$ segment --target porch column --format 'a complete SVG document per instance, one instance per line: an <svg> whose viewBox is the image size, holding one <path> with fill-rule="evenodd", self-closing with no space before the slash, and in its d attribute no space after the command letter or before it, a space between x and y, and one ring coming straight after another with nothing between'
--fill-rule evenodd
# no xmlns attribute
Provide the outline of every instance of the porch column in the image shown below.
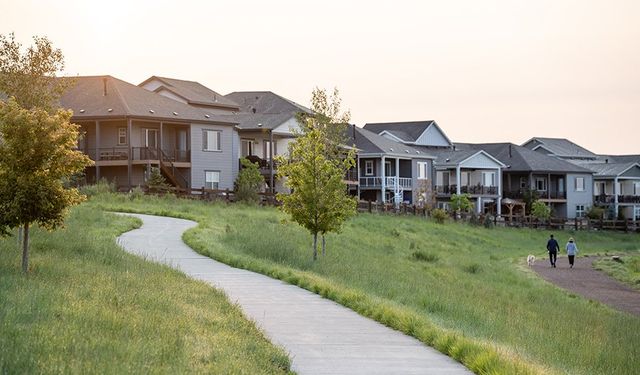
<svg viewBox="0 0 640 375"><path fill-rule="evenodd" d="M159 147L158 145L159 150L158 151L159 155L159 159L162 160L163 141L163 123L161 120L160 124L159 141ZM177 160L177 156L175 154L174 156L174 160Z"/></svg>
<svg viewBox="0 0 640 375"><path fill-rule="evenodd" d="M551 201L550 203L551 196L550 198L551 182L551 176L549 172L548 174L547 185L546 189L547 187L548 205L550 208L551 206Z"/></svg>
<svg viewBox="0 0 640 375"><path fill-rule="evenodd" d="M100 141L100 121L95 121L96 141L95 154L94 156L96 176L95 175L96 181L95 180L96 184L100 179L101 178L100 173L100 167L98 163L99 159L100 151L99 153Z"/></svg>
<svg viewBox="0 0 640 375"><path fill-rule="evenodd" d="M479 215L481 213L482 209L482 197L479 196L477 199L477 204L476 211Z"/></svg>
<svg viewBox="0 0 640 375"><path fill-rule="evenodd" d="M385 156L381 156L381 164L380 169L381 167L381 173L380 175L382 176L381 181L382 203L386 203L386 199L385 194L386 190L386 186L385 165Z"/></svg>
<svg viewBox="0 0 640 375"><path fill-rule="evenodd" d="M273 138L273 130L269 130L269 140L270 148L269 146L270 167L270 185L272 195L275 191L274 182L274 170L273 151L274 147Z"/></svg>
<svg viewBox="0 0 640 375"><path fill-rule="evenodd" d="M618 179L617 175L614 179L613 189L614 197L614 213L615 217L614 220L616 220L618 215L619 204L618 193L619 195L618 188Z"/></svg>
<svg viewBox="0 0 640 375"><path fill-rule="evenodd" d="M395 169L396 184L396 188L394 192L394 194L400 191L399 168L399 163L400 159L398 158L396 158ZM402 196L402 201L404 201L403 197ZM399 201L398 204L400 203Z"/></svg>
<svg viewBox="0 0 640 375"><path fill-rule="evenodd" d="M127 138L129 145L128 150L129 148L128 163L128 186L130 190L132 187L132 165L133 151L132 144L131 140L132 140L131 136L132 132L132 119L128 117L127 122Z"/></svg>
<svg viewBox="0 0 640 375"><path fill-rule="evenodd" d="M357 195L359 201L360 199L360 178L361 174L360 167L360 159L358 153L356 156L357 166L356 164L357 180Z"/></svg>
<svg viewBox="0 0 640 375"><path fill-rule="evenodd" d="M502 187L502 177L501 168L497 168L497 190L498 196L496 200L496 214L497 216L501 216L501 204L503 188ZM510 183L510 174L508 178L509 180L509 185Z"/></svg>
<svg viewBox="0 0 640 375"><path fill-rule="evenodd" d="M461 194L461 168L459 164L456 168L456 194L459 195Z"/></svg>

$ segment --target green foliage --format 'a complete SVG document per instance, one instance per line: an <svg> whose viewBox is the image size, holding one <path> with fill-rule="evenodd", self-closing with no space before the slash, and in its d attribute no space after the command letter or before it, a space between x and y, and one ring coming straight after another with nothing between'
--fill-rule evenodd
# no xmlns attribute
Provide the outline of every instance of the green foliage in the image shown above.
<svg viewBox="0 0 640 375"><path fill-rule="evenodd" d="M128 194L129 198L132 200L141 199L144 197L145 193L143 189L139 186L135 186Z"/></svg>
<svg viewBox="0 0 640 375"><path fill-rule="evenodd" d="M18 257L14 250L15 240L0 238L0 373L13 374L65 373L76 374L286 374L291 363L284 351L271 344L264 336L223 293L202 282L196 281L181 273L124 252L116 243L115 236L140 225L137 219L106 214L94 207L82 205L73 209L65 229L51 234L34 227L32 239L33 253L32 271L28 278L21 275L14 265ZM120 194L119 198L129 201L128 194ZM162 198L150 197L168 204Z"/></svg>
<svg viewBox="0 0 640 375"><path fill-rule="evenodd" d="M112 193L116 192L116 188L115 183L111 182L104 178L101 178L96 184L90 185L81 186L79 189L80 193L89 197L97 195L103 195L108 193Z"/></svg>
<svg viewBox="0 0 640 375"><path fill-rule="evenodd" d="M621 256L618 261L616 261L610 258L605 258L599 259L594 262L594 268L598 269L603 271L612 277L635 288L640 290L640 253L639 253L627 256Z"/></svg>
<svg viewBox="0 0 640 375"><path fill-rule="evenodd" d="M435 254L426 252L419 250L418 251L414 251L411 255L412 258L419 261L428 262L430 263L438 261L439 257Z"/></svg>
<svg viewBox="0 0 640 375"><path fill-rule="evenodd" d="M171 186L166 180L162 174L159 168L155 167L151 167L149 174L149 177L146 183L150 193L157 193L166 192Z"/></svg>
<svg viewBox="0 0 640 375"><path fill-rule="evenodd" d="M493 217L490 215L485 215L483 223L483 226L488 229L490 229L494 227L494 217Z"/></svg>
<svg viewBox="0 0 640 375"><path fill-rule="evenodd" d="M235 184L236 199L241 202L253 204L259 203L260 199L259 192L264 183L264 179L261 174L257 163L253 163L243 157L240 161L242 165L242 168L239 172Z"/></svg>
<svg viewBox="0 0 640 375"><path fill-rule="evenodd" d="M62 53L59 49L55 49L46 37L33 37L35 46L31 46L23 53L21 44L16 41L13 32L7 36L0 35L0 91L15 99L20 106L27 109L31 109L36 107L50 111L55 107L60 96L73 83L73 79L64 79L56 78L56 74L64 69L64 58Z"/></svg>
<svg viewBox="0 0 640 375"><path fill-rule="evenodd" d="M456 194L452 194L451 199L451 207L453 211L458 212L463 212L465 213L471 210L473 206L469 198L469 194L462 194L460 195Z"/></svg>
<svg viewBox="0 0 640 375"><path fill-rule="evenodd" d="M473 226L478 226L482 223L480 223L480 219L475 211L473 212L472 212L469 218L469 224Z"/></svg>
<svg viewBox="0 0 640 375"><path fill-rule="evenodd" d="M586 214L587 217L593 220L598 220L603 218L605 214L605 209L594 205L590 207Z"/></svg>
<svg viewBox="0 0 640 375"><path fill-rule="evenodd" d="M529 215L531 213L534 202L538 200L539 196L538 192L536 190L532 190L528 188L524 190L523 195L523 200L526 204L525 209L525 214Z"/></svg>
<svg viewBox="0 0 640 375"><path fill-rule="evenodd" d="M448 217L448 215L446 211L442 209L438 208L434 209L431 213L432 218L439 224L444 224L444 223Z"/></svg>
<svg viewBox="0 0 640 375"><path fill-rule="evenodd" d="M551 209L548 205L544 203L539 201L534 201L533 204L532 208L531 213L534 217L540 220L548 220L551 216Z"/></svg>

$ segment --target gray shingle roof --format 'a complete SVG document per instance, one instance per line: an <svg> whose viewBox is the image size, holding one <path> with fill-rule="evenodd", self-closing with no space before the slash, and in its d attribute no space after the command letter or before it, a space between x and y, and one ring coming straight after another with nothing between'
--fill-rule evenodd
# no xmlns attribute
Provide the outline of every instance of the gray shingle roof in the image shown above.
<svg viewBox="0 0 640 375"><path fill-rule="evenodd" d="M292 113L302 112L312 114L312 110L297 103L274 93L270 91L245 91L241 92L233 92L224 96L238 104L241 112L252 113L254 108L256 114L281 114L287 112L294 112Z"/></svg>
<svg viewBox="0 0 640 375"><path fill-rule="evenodd" d="M273 114L267 114L239 113L228 115L220 115L220 117L229 119L229 121L233 121L238 123L238 128L243 130L260 129L274 129L291 119L295 119L296 113L292 112L285 112L287 113Z"/></svg>
<svg viewBox="0 0 640 375"><path fill-rule="evenodd" d="M107 75L108 76L94 76L74 77L75 84L62 95L60 103L63 108L73 109L73 120L119 117L126 117L147 118L157 120L214 123L227 123L231 125L237 123L229 118L207 112L206 109L197 108L160 95L137 86ZM106 96L105 93L105 81L106 83Z"/></svg>
<svg viewBox="0 0 640 375"><path fill-rule="evenodd" d="M634 162L636 163L640 163L640 154L636 155L598 155L598 160L604 162L606 161L616 163L630 163Z"/></svg>
<svg viewBox="0 0 640 375"><path fill-rule="evenodd" d="M366 129L360 128L354 125L350 125L348 131L348 138L347 143L354 144L361 154L383 154L400 155L415 158L434 159L435 157L428 153L418 149L386 138Z"/></svg>
<svg viewBox="0 0 640 375"><path fill-rule="evenodd" d="M460 163L478 152L480 150L474 150L470 149L464 150L453 150L435 149L430 152L438 158L433 162L437 165L443 166L447 166L456 165Z"/></svg>
<svg viewBox="0 0 640 375"><path fill-rule="evenodd" d="M365 124L364 128L378 134L385 130L406 142L415 142L429 126L430 126L436 122L432 120L425 121L399 122L375 123L369 123Z"/></svg>
<svg viewBox="0 0 640 375"><path fill-rule="evenodd" d="M238 109L239 105L232 100L195 81L183 80L165 77L153 76L138 85L141 87L147 82L156 79L164 84L155 91L159 91L162 87L185 99L190 104L195 105L219 107Z"/></svg>
<svg viewBox="0 0 640 375"><path fill-rule="evenodd" d="M634 165L639 164L634 162L622 163L600 163L586 162L581 164L582 166L594 172L595 177L614 177L621 174Z"/></svg>
<svg viewBox="0 0 640 375"><path fill-rule="evenodd" d="M556 157L548 156L521 146L509 143L485 143L481 144L456 144L456 148L466 148L474 150L483 150L509 167L504 171L534 172L589 173L590 171L573 163L560 159Z"/></svg>
<svg viewBox="0 0 640 375"><path fill-rule="evenodd" d="M590 151L574 143L567 139L561 138L554 138L536 137L532 139L537 141L554 154L561 157L593 158L595 158L597 155Z"/></svg>

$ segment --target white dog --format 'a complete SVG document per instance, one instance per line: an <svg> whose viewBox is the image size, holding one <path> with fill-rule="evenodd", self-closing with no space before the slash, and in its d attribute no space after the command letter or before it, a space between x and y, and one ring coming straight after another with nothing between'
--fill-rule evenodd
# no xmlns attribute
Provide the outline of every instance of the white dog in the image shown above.
<svg viewBox="0 0 640 375"><path fill-rule="evenodd" d="M534 265L536 257L535 256L530 254L527 258L527 263L529 267L532 267Z"/></svg>

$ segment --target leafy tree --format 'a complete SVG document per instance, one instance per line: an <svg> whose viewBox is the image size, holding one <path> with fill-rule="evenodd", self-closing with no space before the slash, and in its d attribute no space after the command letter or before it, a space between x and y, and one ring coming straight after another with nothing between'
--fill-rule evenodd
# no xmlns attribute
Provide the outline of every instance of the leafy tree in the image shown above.
<svg viewBox="0 0 640 375"><path fill-rule="evenodd" d="M62 93L73 83L73 79L62 79L56 78L56 74L64 69L64 59L61 51L53 47L50 41L45 37L33 37L35 45L31 46L23 53L21 44L16 42L14 34L12 33L7 36L0 35L0 92L4 93L9 97L14 97L17 103L24 108L29 109L37 107L50 111L54 110Z"/></svg>
<svg viewBox="0 0 640 375"><path fill-rule="evenodd" d="M236 197L238 201L255 204L259 202L260 199L259 194L260 190L264 183L264 179L260 172L259 167L257 163L253 163L245 158L240 159L243 168L239 171L235 184Z"/></svg>
<svg viewBox="0 0 640 375"><path fill-rule="evenodd" d="M536 190L532 190L528 188L523 191L523 200L525 203L525 215L530 214L531 214L532 208L534 203L538 200L539 196L538 192Z"/></svg>
<svg viewBox="0 0 640 375"><path fill-rule="evenodd" d="M534 201L532 207L531 212L532 216L540 220L548 220L551 216L551 208L547 205L542 202L538 201Z"/></svg>
<svg viewBox="0 0 640 375"><path fill-rule="evenodd" d="M74 150L79 134L79 126L70 123L71 111L57 110L51 113L42 108L24 109L12 98L7 102L0 102L0 181L0 235L8 235L10 230L19 226L24 226L22 269L25 274L28 270L29 230L33 222L48 230L53 230L62 225L69 207L83 201L84 197L74 188L64 188L64 181L93 163L83 152Z"/></svg>
<svg viewBox="0 0 640 375"><path fill-rule="evenodd" d="M451 199L451 206L452 210L456 213L456 216L463 212L466 213L470 211L473 207L468 194L462 194L460 195L456 194L452 194Z"/></svg>

